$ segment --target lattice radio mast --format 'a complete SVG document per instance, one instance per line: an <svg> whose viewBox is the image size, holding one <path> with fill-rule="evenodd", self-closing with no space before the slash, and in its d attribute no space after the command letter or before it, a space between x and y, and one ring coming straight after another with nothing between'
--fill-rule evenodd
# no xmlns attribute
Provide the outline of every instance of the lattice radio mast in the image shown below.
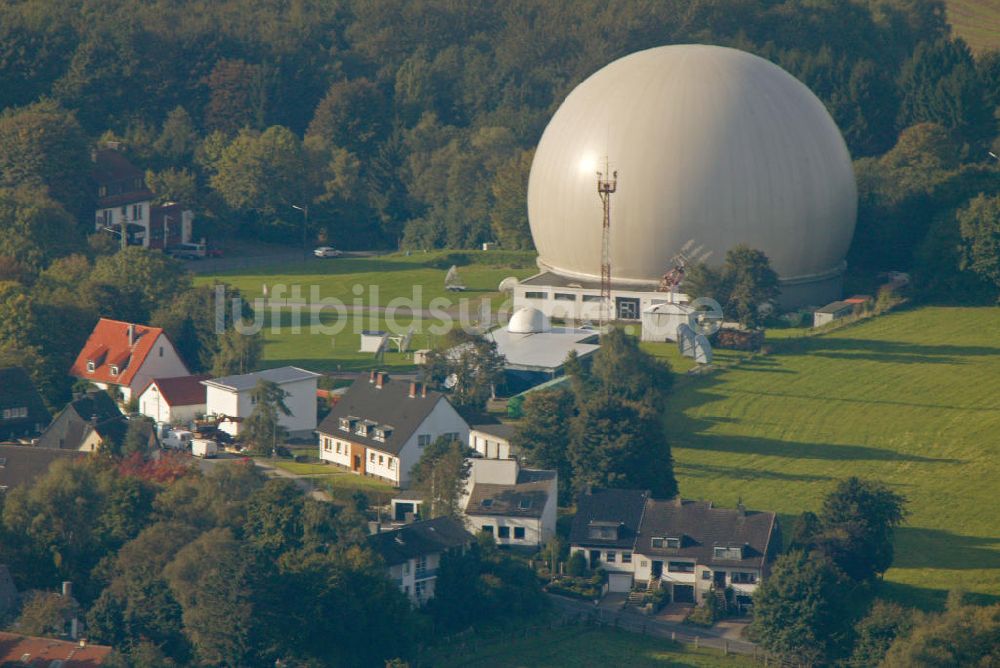
<svg viewBox="0 0 1000 668"><path fill-rule="evenodd" d="M603 205L601 278L601 327L602 331L606 328L612 318L611 283L610 233L610 212L611 196L617 189L617 170L611 173L611 177L607 178L609 168L607 158L604 172L597 171L597 190Z"/></svg>

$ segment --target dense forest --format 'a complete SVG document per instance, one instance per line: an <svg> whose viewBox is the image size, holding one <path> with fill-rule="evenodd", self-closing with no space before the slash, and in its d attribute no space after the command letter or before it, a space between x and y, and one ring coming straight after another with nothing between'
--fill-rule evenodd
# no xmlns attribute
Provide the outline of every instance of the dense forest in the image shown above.
<svg viewBox="0 0 1000 668"><path fill-rule="evenodd" d="M292 204L309 204L314 238L345 247L467 247L491 239L511 248L530 247L524 199L532 149L556 107L574 86L608 62L636 50L670 43L702 42L734 46L767 57L801 79L823 100L840 127L856 160L861 189L860 222L851 265L871 269L929 269L937 288L954 289L957 269L978 264L957 249L962 236L955 212L980 193L996 195L1000 180L987 152L997 139L996 110L1000 103L1000 54L984 54L977 61L962 40L952 39L941 0L662 0L465 2L460 0L266 0L249 1L25 0L0 7L0 185L7 187L0 208L17 209L27 187L48 186L50 216L89 222L88 150L97 140L120 141L161 199L180 199L198 211L203 235L283 239L302 222ZM62 234L56 248L35 236L2 262L8 275L21 262L30 274L47 256L63 254L73 238ZM3 220L3 240L17 234L18 224ZM66 219L53 220L46 229L64 229Z"/></svg>

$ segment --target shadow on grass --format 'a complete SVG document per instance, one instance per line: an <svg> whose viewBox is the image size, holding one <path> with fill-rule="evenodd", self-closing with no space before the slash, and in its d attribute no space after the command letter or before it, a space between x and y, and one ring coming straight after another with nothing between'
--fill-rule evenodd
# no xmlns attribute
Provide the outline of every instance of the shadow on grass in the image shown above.
<svg viewBox="0 0 1000 668"><path fill-rule="evenodd" d="M878 594L881 598L885 598L905 606L915 607L925 611L942 611L945 607L948 591L944 589L936 589L889 581L882 581L878 587ZM978 593L965 592L964 599L966 603L985 606L1000 603L1000 596Z"/></svg>
<svg viewBox="0 0 1000 668"><path fill-rule="evenodd" d="M1000 576L1000 537L989 537L967 536L941 530L904 526L896 529L894 567L905 568L934 568L959 570L976 569L997 569Z"/></svg>
<svg viewBox="0 0 1000 668"><path fill-rule="evenodd" d="M712 478L722 476L728 478L749 481L757 479L778 480L792 482L818 482L832 480L830 476L807 474L797 474L775 471L710 465L678 462L676 465L678 472L685 476L694 477L703 477Z"/></svg>
<svg viewBox="0 0 1000 668"><path fill-rule="evenodd" d="M1000 348L987 346L933 345L924 345L893 341L818 336L802 339L793 339L782 341L776 346L779 352L797 353L844 360L862 360L898 364L967 364L971 362L970 357L1000 356Z"/></svg>

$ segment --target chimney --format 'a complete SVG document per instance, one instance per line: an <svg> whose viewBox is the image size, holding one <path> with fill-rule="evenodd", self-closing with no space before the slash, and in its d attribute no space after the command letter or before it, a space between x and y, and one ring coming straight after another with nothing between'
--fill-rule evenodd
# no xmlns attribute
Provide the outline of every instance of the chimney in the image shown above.
<svg viewBox="0 0 1000 668"><path fill-rule="evenodd" d="M409 385L409 397L412 398L416 397L417 391L417 384L415 381L411 381Z"/></svg>
<svg viewBox="0 0 1000 668"><path fill-rule="evenodd" d="M135 324L129 324L127 328L128 342L129 347L133 347L135 340Z"/></svg>
<svg viewBox="0 0 1000 668"><path fill-rule="evenodd" d="M62 581L62 596L65 598L72 598L72 581Z"/></svg>
<svg viewBox="0 0 1000 668"><path fill-rule="evenodd" d="M383 372L378 372L376 376L376 389L382 389L384 384L386 374Z"/></svg>
<svg viewBox="0 0 1000 668"><path fill-rule="evenodd" d="M746 509L742 501L742 498L740 497L737 504L737 508L738 514L741 518L746 516Z"/></svg>
<svg viewBox="0 0 1000 668"><path fill-rule="evenodd" d="M426 383L421 383L421 393L420 391L421 397L426 398L427 394L427 387Z"/></svg>
<svg viewBox="0 0 1000 668"><path fill-rule="evenodd" d="M678 495L674 497L673 502L674 506L680 508L683 504L682 498L678 493Z"/></svg>
<svg viewBox="0 0 1000 668"><path fill-rule="evenodd" d="M374 384L376 377L376 372L373 368L370 372L369 382Z"/></svg>

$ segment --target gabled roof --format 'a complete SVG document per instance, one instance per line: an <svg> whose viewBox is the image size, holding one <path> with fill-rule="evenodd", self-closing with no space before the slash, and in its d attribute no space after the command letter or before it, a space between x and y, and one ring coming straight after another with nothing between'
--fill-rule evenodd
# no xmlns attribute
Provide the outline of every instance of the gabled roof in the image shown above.
<svg viewBox="0 0 1000 668"><path fill-rule="evenodd" d="M381 388L368 376L359 377L316 429L319 433L361 444L380 451L398 455L402 448L440 401L447 401L441 393L433 390L417 391L416 396L410 397L410 381L392 379L385 375ZM392 431L383 442L367 436L341 430L340 418L367 420L378 425L391 426Z"/></svg>
<svg viewBox="0 0 1000 668"><path fill-rule="evenodd" d="M574 545L588 545L627 548L634 547L638 535L649 492L640 490L616 489L600 489L578 497L578 509L573 521L570 534L570 543ZM592 525L619 527L617 539L595 539L590 537L590 529Z"/></svg>
<svg viewBox="0 0 1000 668"><path fill-rule="evenodd" d="M542 516L556 477L556 471L521 469L518 473L517 483L513 485L486 483L474 483L465 510L468 515L523 517L537 518Z"/></svg>
<svg viewBox="0 0 1000 668"><path fill-rule="evenodd" d="M252 390L256 387L259 381L266 380L280 385L312 378L318 378L320 374L292 366L287 366L250 373L210 379L201 381L205 385L236 392Z"/></svg>
<svg viewBox="0 0 1000 668"><path fill-rule="evenodd" d="M93 668L102 665L112 651L112 647L93 644L82 645L76 642L29 636L12 633L0 632L0 666L22 666L44 668L59 666L63 668Z"/></svg>
<svg viewBox="0 0 1000 668"><path fill-rule="evenodd" d="M77 459L88 455L77 451L19 445L0 445L0 489L5 487L11 489L20 486L29 484L47 472L51 464L58 459L66 458Z"/></svg>
<svg viewBox="0 0 1000 668"><path fill-rule="evenodd" d="M159 394L170 407L201 405L206 404L207 387L201 382L210 378L206 373L193 375L165 378L155 378L150 381L140 394L144 394L151 386L156 385Z"/></svg>
<svg viewBox="0 0 1000 668"><path fill-rule="evenodd" d="M417 522L389 531L383 532L369 536L369 544L390 566L403 563L410 559L441 552L470 544L475 537L467 531L459 521L449 517L441 517L432 520Z"/></svg>
<svg viewBox="0 0 1000 668"><path fill-rule="evenodd" d="M43 400L26 371L20 367L0 368L0 441L18 436L35 433L35 425L46 425L52 418ZM27 408L27 417L3 419L3 409Z"/></svg>
<svg viewBox="0 0 1000 668"><path fill-rule="evenodd" d="M712 507L711 502L684 500L660 500L648 499L634 551L645 555L654 556L691 558L702 564L739 567L762 568L768 552L768 545L775 533L776 513ZM742 559L716 559L714 547L741 548ZM653 537L680 538L680 548L653 548L651 542Z"/></svg>
<svg viewBox="0 0 1000 668"><path fill-rule="evenodd" d="M106 392L96 391L74 400L63 409L41 435L38 440L38 446L45 448L77 450L95 428L102 438L113 437L127 422L115 403Z"/></svg>
<svg viewBox="0 0 1000 668"><path fill-rule="evenodd" d="M497 422L495 423L482 423L469 427L473 430L508 441L513 437L516 430L515 426L508 423Z"/></svg>
<svg viewBox="0 0 1000 668"><path fill-rule="evenodd" d="M154 348L154 344L164 331L160 328L101 318L95 327L69 372L71 376L104 383L127 386L131 385L132 380ZM118 374L114 376L111 372L112 365L118 365ZM94 372L88 371L88 364L91 360L95 366ZM129 342L129 329L134 327L131 346Z"/></svg>
<svg viewBox="0 0 1000 668"><path fill-rule="evenodd" d="M131 163L125 155L118 150L109 148L96 151L91 176L98 186L106 188L106 194L98 199L98 208L108 208L151 200L154 196L145 183L143 171Z"/></svg>

